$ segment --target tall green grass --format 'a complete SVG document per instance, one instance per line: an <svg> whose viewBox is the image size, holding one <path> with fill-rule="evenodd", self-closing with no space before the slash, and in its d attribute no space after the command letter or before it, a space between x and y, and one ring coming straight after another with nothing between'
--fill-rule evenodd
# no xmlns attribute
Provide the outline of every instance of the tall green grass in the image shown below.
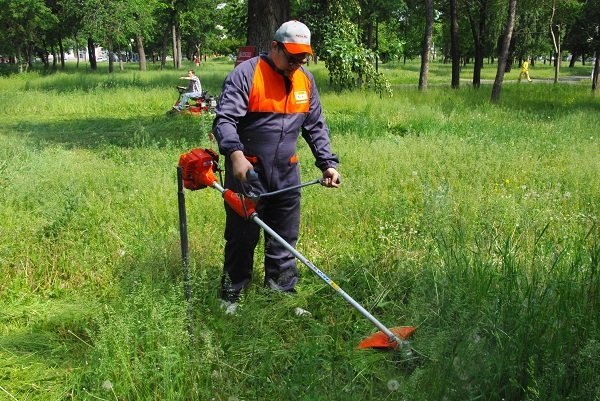
<svg viewBox="0 0 600 401"><path fill-rule="evenodd" d="M357 351L353 347L375 328L303 266L297 296L278 295L262 289L261 248L257 249L255 277L236 316L226 316L219 308L217 296L223 252L223 202L215 191L186 192L192 280L191 322L183 295L178 225L175 168L179 155L193 147L215 147L208 138L211 117L165 116L176 97L179 71L107 73L86 71L4 77L0 79L0 275L0 399L55 400L59 399L262 400L467 400L597 400L600 395L600 241L599 216L600 194L600 105L585 82L559 85L506 83L499 106L489 103L490 88L450 90L441 84L421 93L407 86L407 68L385 66L397 87L393 98L382 98L370 93L337 93L329 88L322 64L313 65L344 180L339 191L308 186L303 192L302 226L298 249L387 325L417 325L412 353ZM218 61L201 65L199 73L205 87L216 94L230 65ZM318 177L307 145L299 144L304 179ZM447 82L447 66L433 66L431 82ZM312 317L296 317L294 307L309 309Z"/></svg>

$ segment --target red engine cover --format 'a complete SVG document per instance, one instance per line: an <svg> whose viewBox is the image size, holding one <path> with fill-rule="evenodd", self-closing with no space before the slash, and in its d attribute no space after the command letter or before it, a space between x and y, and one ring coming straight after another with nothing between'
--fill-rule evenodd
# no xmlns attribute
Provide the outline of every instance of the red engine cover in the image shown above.
<svg viewBox="0 0 600 401"><path fill-rule="evenodd" d="M179 161L179 166L182 168L184 187L191 190L196 190L211 186L216 182L216 178L214 174L215 162L218 158L218 156L213 150L197 148L181 155Z"/></svg>

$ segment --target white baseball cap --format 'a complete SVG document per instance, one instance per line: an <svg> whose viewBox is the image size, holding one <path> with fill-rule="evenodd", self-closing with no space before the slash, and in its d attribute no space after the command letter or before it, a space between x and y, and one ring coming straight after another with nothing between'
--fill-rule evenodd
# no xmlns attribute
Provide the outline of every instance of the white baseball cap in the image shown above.
<svg viewBox="0 0 600 401"><path fill-rule="evenodd" d="M292 20L282 24L279 29L275 33L274 40L283 44L287 52L291 54L308 53L313 54L310 42L311 35L310 31L306 25L296 20Z"/></svg>

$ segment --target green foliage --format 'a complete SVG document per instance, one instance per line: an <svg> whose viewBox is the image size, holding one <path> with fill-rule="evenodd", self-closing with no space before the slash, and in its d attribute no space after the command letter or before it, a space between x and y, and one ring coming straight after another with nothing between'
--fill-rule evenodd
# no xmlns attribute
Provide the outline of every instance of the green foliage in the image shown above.
<svg viewBox="0 0 600 401"><path fill-rule="evenodd" d="M5 55L12 55L17 57L18 63L23 64L30 61L33 56L35 45L42 43L48 30L52 28L58 21L56 17L47 6L44 0L0 0L0 24L1 28L0 41L0 51Z"/></svg>
<svg viewBox="0 0 600 401"><path fill-rule="evenodd" d="M237 0L235 1L227 2L222 9L222 25L228 38L237 40L245 44L246 40L247 28L248 21L247 20L247 0Z"/></svg>
<svg viewBox="0 0 600 401"><path fill-rule="evenodd" d="M324 38L321 56L324 60L330 75L331 83L334 87L340 90L356 88L373 87L378 94L391 96L392 92L390 84L381 73L377 73L374 66L375 60L375 54L359 43L357 26L351 22L341 7L336 8L333 4L330 8L330 21L323 33Z"/></svg>
<svg viewBox="0 0 600 401"><path fill-rule="evenodd" d="M403 59L401 58L405 53L406 41L399 38L398 32L395 28L397 24L382 24L380 27L379 40L377 53L382 63Z"/></svg>

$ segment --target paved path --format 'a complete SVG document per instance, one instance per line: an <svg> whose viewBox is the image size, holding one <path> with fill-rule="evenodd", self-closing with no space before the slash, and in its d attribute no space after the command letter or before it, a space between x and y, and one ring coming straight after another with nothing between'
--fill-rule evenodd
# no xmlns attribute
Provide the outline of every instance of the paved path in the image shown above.
<svg viewBox="0 0 600 401"><path fill-rule="evenodd" d="M558 83L577 83L583 81L587 81L591 84L591 76L565 76L560 78L559 76ZM532 76L532 83L554 83L554 78L542 78L538 79ZM493 84L495 80L482 79L480 84ZM503 80L503 83L518 83L518 80L514 79L507 80ZM460 79L461 83L472 83L472 79ZM527 83L526 80L522 80L523 83Z"/></svg>

